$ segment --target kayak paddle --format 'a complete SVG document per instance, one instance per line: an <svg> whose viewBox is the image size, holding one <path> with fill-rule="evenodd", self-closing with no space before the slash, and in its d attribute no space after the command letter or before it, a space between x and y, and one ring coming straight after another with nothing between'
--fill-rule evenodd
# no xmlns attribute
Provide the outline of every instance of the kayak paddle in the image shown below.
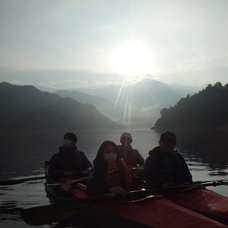
<svg viewBox="0 0 228 228"><path fill-rule="evenodd" d="M109 193L111 194L106 194L92 197L82 198L78 198L62 199L56 200L53 204L41 206L30 208L24 209L21 211L21 215L23 219L27 224L37 226L41 225L50 224L54 222L60 221L69 217L77 213L85 207L87 207L93 204L104 202L107 200L112 200L116 198L118 196L114 193Z"/></svg>
<svg viewBox="0 0 228 228"><path fill-rule="evenodd" d="M46 176L42 176L40 177L32 177L19 179L11 180L4 181L0 181L0 185L12 185L22 183L28 181L35 180L44 179L51 178Z"/></svg>
<svg viewBox="0 0 228 228"><path fill-rule="evenodd" d="M115 193L110 193L101 195L82 198L62 198L58 199L52 204L24 209L20 212L23 219L27 224L35 226L49 224L60 221L74 215L78 213L85 208L93 205L111 201L118 199L126 199L119 196ZM133 203L154 198L162 198L162 195L151 195L137 200L123 201L129 203ZM136 192L134 191L127 192L127 195L134 195L138 190Z"/></svg>
<svg viewBox="0 0 228 228"><path fill-rule="evenodd" d="M114 193L110 193L106 194L83 198L79 198L57 199L53 204L24 209L20 212L23 219L27 224L36 226L40 225L49 224L60 221L69 217L76 214L84 208L97 204L115 200L116 199L121 199ZM146 199L148 195L152 196L149 198L161 198L161 195L149 195L158 192L174 190L182 189L192 187L204 187L209 186L228 185L228 183L221 180L219 181L213 181L204 183L199 181L195 183L164 188L152 189L148 189L134 190L127 193L127 196L132 195L136 197L145 195Z"/></svg>
<svg viewBox="0 0 228 228"><path fill-rule="evenodd" d="M228 182L222 181L224 180L221 180L217 181L204 181L206 182L200 181L194 182L190 184L177 185L169 187L149 189L135 190L134 192L136 193L137 191L143 193L141 192L153 193L161 192L173 191L183 189L187 189L193 187L197 188L198 187L205 187L214 186L224 185L228 186Z"/></svg>
<svg viewBox="0 0 228 228"><path fill-rule="evenodd" d="M42 176L40 177L32 177L19 179L11 180L4 181L0 181L0 185L13 185L22 183L27 181L36 180L44 179L55 178L60 178L58 177L52 177L46 176ZM77 182L83 181L87 179L87 177L83 177L81 178L80 178L76 180L72 180L68 182L56 184L53 185L67 184L65 183L69 184Z"/></svg>

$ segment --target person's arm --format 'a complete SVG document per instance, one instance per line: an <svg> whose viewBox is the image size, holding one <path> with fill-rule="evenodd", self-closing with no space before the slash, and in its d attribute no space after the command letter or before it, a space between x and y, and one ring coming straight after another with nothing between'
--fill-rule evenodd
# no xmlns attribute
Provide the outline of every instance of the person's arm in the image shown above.
<svg viewBox="0 0 228 228"><path fill-rule="evenodd" d="M123 197L126 196L126 192L122 187L118 186L110 187L106 185L104 181L105 175L104 171L103 169L99 169L97 170L93 170L90 175L88 180L87 189L87 194L91 196L104 194L109 193L115 193Z"/></svg>
<svg viewBox="0 0 228 228"><path fill-rule="evenodd" d="M93 167L92 163L90 162L84 153L85 152L80 152L80 155L82 159L83 165L83 170L81 174L83 176L87 176L89 175L91 170Z"/></svg>
<svg viewBox="0 0 228 228"><path fill-rule="evenodd" d="M50 161L50 163L48 171L48 175L52 177L59 177L64 175L64 171L65 170L61 169L60 162L60 157L58 153L57 153L53 155Z"/></svg>
<svg viewBox="0 0 228 228"><path fill-rule="evenodd" d="M182 156L183 155L177 154L179 155L179 159L181 167L181 178L182 176L181 180L182 184L187 183L192 183L192 176L187 164L185 160Z"/></svg>
<svg viewBox="0 0 228 228"><path fill-rule="evenodd" d="M92 163L90 162L84 153L82 153L82 157L85 165L85 170L91 170L93 167Z"/></svg>
<svg viewBox="0 0 228 228"><path fill-rule="evenodd" d="M104 180L106 172L104 169L93 169L90 174L89 178L88 179L87 190L87 194L90 195L96 195L108 193L110 192L110 188L106 185L105 186Z"/></svg>
<svg viewBox="0 0 228 228"><path fill-rule="evenodd" d="M146 160L146 161L143 172L144 178L147 183L147 187L152 188L156 187L160 187L167 182L162 178L161 173L161 161L158 159L157 159L155 155L150 155Z"/></svg>
<svg viewBox="0 0 228 228"><path fill-rule="evenodd" d="M136 158L137 164L140 166L144 166L145 165L145 161L141 154L140 154L138 150L134 149L134 151Z"/></svg>

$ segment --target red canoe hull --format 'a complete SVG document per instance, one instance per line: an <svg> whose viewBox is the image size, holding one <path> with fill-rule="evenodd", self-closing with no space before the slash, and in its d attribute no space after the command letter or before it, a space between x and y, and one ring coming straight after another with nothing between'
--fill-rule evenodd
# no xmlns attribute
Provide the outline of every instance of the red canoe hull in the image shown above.
<svg viewBox="0 0 228 228"><path fill-rule="evenodd" d="M164 197L172 201L177 204L182 206L193 210L212 218L222 222L228 225L228 198L217 193L211 190L204 188L191 188L183 190L170 192L168 193L164 193Z"/></svg>
<svg viewBox="0 0 228 228"><path fill-rule="evenodd" d="M227 227L227 226L191 210L177 204L168 199L163 198L161 199L147 197L136 202L129 202L117 201L100 204L83 209L80 214L88 220L99 227L106 227L115 228L125 228L130 227L141 228L155 227L168 228L172 227L179 228L195 228L199 227L216 228L220 227L223 228ZM48 185L55 183L66 182L71 179L66 178L62 178L54 181L50 179L47 180L46 190L51 193L52 196L57 197L78 197L80 198L87 197L85 191L85 186L81 184ZM63 193L66 195L57 195ZM178 197L175 198L178 202ZM174 202L174 195L172 199Z"/></svg>

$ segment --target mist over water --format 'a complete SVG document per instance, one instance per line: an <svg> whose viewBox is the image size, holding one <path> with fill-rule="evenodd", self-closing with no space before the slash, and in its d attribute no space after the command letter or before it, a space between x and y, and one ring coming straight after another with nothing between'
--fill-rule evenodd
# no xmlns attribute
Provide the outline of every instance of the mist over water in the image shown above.
<svg viewBox="0 0 228 228"><path fill-rule="evenodd" d="M33 176L44 176L44 161L50 159L53 153L58 152L58 148L62 145L63 137L64 133L70 130L56 132L8 132L0 133L0 149L1 153L0 164L0 180L7 180L10 178L19 178ZM177 145L176 149L184 156L189 166L194 181L199 181L218 180L227 178L228 174L228 144L225 135L207 131L177 131ZM29 227L20 217L20 209L27 208L40 205L45 205L49 204L49 200L46 196L44 186L45 180L25 182L21 184L6 186L0 186L0 227ZM106 130L102 131L82 131L74 131L78 137L78 149L82 151L87 155L88 159L92 162L101 143L105 140L112 140L119 145L119 137L123 131L119 130L111 131ZM138 150L146 160L149 150L158 145L160 134L152 130L140 130L134 130L130 131L133 137L133 141L132 146ZM228 197L228 186L218 186L216 187L207 187L210 189ZM93 227L88 224L85 224L79 220L77 225L73 225L68 227L77 227L82 228ZM59 227L51 225L46 227Z"/></svg>

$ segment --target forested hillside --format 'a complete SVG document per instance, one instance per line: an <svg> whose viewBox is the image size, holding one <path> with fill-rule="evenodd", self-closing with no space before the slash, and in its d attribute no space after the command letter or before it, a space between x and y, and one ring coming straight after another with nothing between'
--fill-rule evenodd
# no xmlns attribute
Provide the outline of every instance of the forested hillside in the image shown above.
<svg viewBox="0 0 228 228"><path fill-rule="evenodd" d="M193 94L200 89L192 87L184 88L172 85L168 85L149 78L145 78L137 83L130 84L126 84L122 86L118 85L111 85L100 88L85 88L77 91L69 90L59 90L55 93L63 97L70 97L82 103L89 103L96 107L100 112L114 121L127 125L133 128L150 128L151 124L155 122L160 116L160 110L165 107L176 104L177 101L188 94Z"/></svg>
<svg viewBox="0 0 228 228"><path fill-rule="evenodd" d="M90 95L79 91L61 90L59 90L54 93L56 94L63 97L68 97L72 98L77 101L84 104L90 104L96 107L96 109L104 115L113 120L119 123L121 122L123 118L124 108L121 106L117 104L115 106L115 103L105 98L97 96Z"/></svg>
<svg viewBox="0 0 228 228"><path fill-rule="evenodd" d="M217 82L217 83L213 85L209 84L206 88L195 94L191 96L188 95L186 98L182 98L175 106L169 108L165 108L161 110L161 117L156 122L153 128L158 130L169 129L185 129L212 128L218 128L227 127L228 121L228 84L222 86L221 82Z"/></svg>
<svg viewBox="0 0 228 228"><path fill-rule="evenodd" d="M46 92L42 92L34 87L32 86L18 86L3 82L4 83L0 83L0 105L1 109L0 116L0 130L38 129L42 130L49 129L102 129L115 128L119 127L116 123L100 113L95 107L89 104L83 104L74 100L71 98L64 98L57 95Z"/></svg>

